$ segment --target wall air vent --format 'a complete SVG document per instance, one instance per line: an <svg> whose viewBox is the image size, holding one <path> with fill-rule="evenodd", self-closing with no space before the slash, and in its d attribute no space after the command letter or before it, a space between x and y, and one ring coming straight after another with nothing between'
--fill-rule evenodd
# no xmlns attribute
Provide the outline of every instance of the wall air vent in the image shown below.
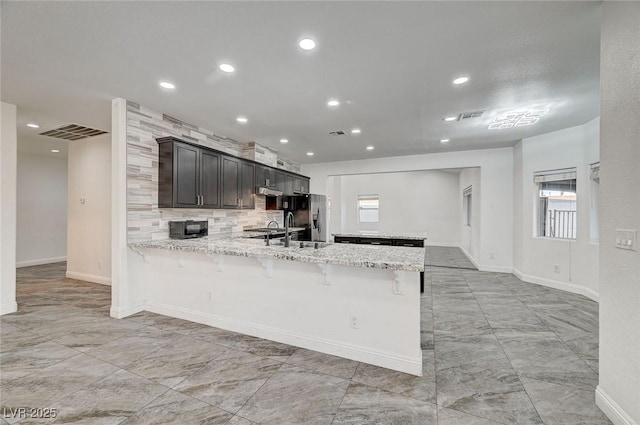
<svg viewBox="0 0 640 425"><path fill-rule="evenodd" d="M486 110L479 110L481 111L465 112L460 114L457 121L461 121L466 119L475 118L482 116L485 111Z"/></svg>
<svg viewBox="0 0 640 425"><path fill-rule="evenodd" d="M345 132L343 131L333 131L329 133L330 135L337 136L345 135Z"/></svg>
<svg viewBox="0 0 640 425"><path fill-rule="evenodd" d="M76 124L65 124L56 128L40 133L40 135L63 139L66 140L78 140L99 135L109 133L106 131L91 128Z"/></svg>

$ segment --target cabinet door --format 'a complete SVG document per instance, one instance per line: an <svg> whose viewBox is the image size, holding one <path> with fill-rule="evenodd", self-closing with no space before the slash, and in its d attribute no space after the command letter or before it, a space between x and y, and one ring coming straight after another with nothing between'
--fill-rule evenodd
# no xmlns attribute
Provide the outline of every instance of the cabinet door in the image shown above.
<svg viewBox="0 0 640 425"><path fill-rule="evenodd" d="M355 237L343 236L335 236L334 238L334 242L337 243L358 244L360 243L359 238Z"/></svg>
<svg viewBox="0 0 640 425"><path fill-rule="evenodd" d="M293 191L295 194L299 194L302 193L302 180L300 177L296 176L292 176L293 180Z"/></svg>
<svg viewBox="0 0 640 425"><path fill-rule="evenodd" d="M268 187L266 183L268 177L267 176L267 167L263 166L256 165L255 168L255 183L256 187Z"/></svg>
<svg viewBox="0 0 640 425"><path fill-rule="evenodd" d="M266 173L267 187L272 189L276 189L276 170L270 167L266 167Z"/></svg>
<svg viewBox="0 0 640 425"><path fill-rule="evenodd" d="M243 162L239 165L241 166L240 198L241 198L240 207L244 209L253 209L255 206L255 201L254 197L255 193L255 165L252 163Z"/></svg>
<svg viewBox="0 0 640 425"><path fill-rule="evenodd" d="M202 206L206 208L216 208L220 207L220 155L211 151L201 150L200 157L201 182L200 187L200 193L202 197Z"/></svg>
<svg viewBox="0 0 640 425"><path fill-rule="evenodd" d="M174 207L198 207L199 183L199 161L200 149L186 144L174 143L174 173L173 177L174 189Z"/></svg>
<svg viewBox="0 0 640 425"><path fill-rule="evenodd" d="M289 174L285 174L284 179L284 194L287 195L294 195L293 186L293 176Z"/></svg>
<svg viewBox="0 0 640 425"><path fill-rule="evenodd" d="M234 158L223 156L222 161L222 208L239 208L240 196L240 161Z"/></svg>
<svg viewBox="0 0 640 425"><path fill-rule="evenodd" d="M302 186L301 191L303 194L307 194L309 193L310 179L306 178L302 178L301 181Z"/></svg>
<svg viewBox="0 0 640 425"><path fill-rule="evenodd" d="M275 174L276 188L278 191L285 192L285 173L277 171L275 171Z"/></svg>

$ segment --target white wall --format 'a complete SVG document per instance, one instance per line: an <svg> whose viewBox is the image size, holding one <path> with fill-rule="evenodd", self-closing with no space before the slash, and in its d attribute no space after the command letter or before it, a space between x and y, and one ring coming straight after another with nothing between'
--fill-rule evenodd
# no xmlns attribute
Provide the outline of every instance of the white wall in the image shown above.
<svg viewBox="0 0 640 425"><path fill-rule="evenodd" d="M428 243L435 245L458 245L460 241L460 196L458 192L458 173L439 171L415 171L405 172L340 176L329 178L337 180L337 184L330 181L327 194L331 197L331 216L341 215L339 220L332 220L331 233L356 233L360 231L373 230L382 234L389 233L426 232L429 236ZM357 204L357 195L379 195L379 223L360 223L358 219Z"/></svg>
<svg viewBox="0 0 640 425"><path fill-rule="evenodd" d="M594 119L587 124L525 139L514 150L514 179L518 184L514 196L521 204L516 207L514 241L515 254L514 273L524 280L583 294L597 301L598 295L598 244L592 242L590 232L591 197L590 164L599 161L599 119ZM537 188L533 180L534 172L573 167L577 168L577 231L576 240L564 240L536 237L536 222ZM557 265L559 272L554 271Z"/></svg>
<svg viewBox="0 0 640 425"><path fill-rule="evenodd" d="M511 272L513 263L513 148L507 148L481 150L381 158L364 160L309 164L302 165L302 173L311 177L311 193L327 194L329 189L329 176L424 170L438 170L454 168L480 167L480 178L482 182L479 195L480 202L479 209L480 225L477 252L477 262L483 270L490 271ZM489 257L493 252L493 258Z"/></svg>
<svg viewBox="0 0 640 425"><path fill-rule="evenodd" d="M16 259L18 267L50 263L66 260L67 236L67 158L54 158L37 154L19 153L17 171L17 248Z"/></svg>
<svg viewBox="0 0 640 425"><path fill-rule="evenodd" d="M0 106L0 314L7 314L17 311L16 296L16 273L15 269L16 255L16 169L17 159L16 106L2 102Z"/></svg>
<svg viewBox="0 0 640 425"><path fill-rule="evenodd" d="M640 2L604 2L601 41L601 150L600 237L600 349L599 384L596 394L596 403L616 425L620 424L631 425L640 423L640 252L615 249L615 229L640 229L640 96L640 25Z"/></svg>
<svg viewBox="0 0 640 425"><path fill-rule="evenodd" d="M480 243L481 215L481 193L480 168L467 168L461 171L459 178L459 186L457 190L458 197L459 209L463 213L459 217L458 225L461 237L460 246L475 264L478 260ZM463 192L470 185L472 189L471 201L472 213L472 218L470 227L466 223L465 211L462 211L463 207ZM488 256L491 257L491 251Z"/></svg>
<svg viewBox="0 0 640 425"><path fill-rule="evenodd" d="M109 285L111 277L111 136L107 135L71 142L68 146L68 218L67 241L67 277Z"/></svg>

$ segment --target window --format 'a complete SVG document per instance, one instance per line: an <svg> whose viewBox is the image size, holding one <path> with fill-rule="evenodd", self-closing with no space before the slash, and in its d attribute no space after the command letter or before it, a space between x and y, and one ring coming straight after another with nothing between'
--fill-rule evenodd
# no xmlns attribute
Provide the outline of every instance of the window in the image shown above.
<svg viewBox="0 0 640 425"><path fill-rule="evenodd" d="M598 208L599 198L599 184L600 180L599 175L600 167L600 163L598 162L591 165L590 173L591 187L591 197L590 220L590 238L592 242L599 242L599 212Z"/></svg>
<svg viewBox="0 0 640 425"><path fill-rule="evenodd" d="M472 222L472 187L470 186L463 190L463 204L464 224L470 227Z"/></svg>
<svg viewBox="0 0 640 425"><path fill-rule="evenodd" d="M379 195L358 195L357 203L358 211L358 218L359 222L364 223L377 223L379 220Z"/></svg>
<svg viewBox="0 0 640 425"><path fill-rule="evenodd" d="M566 239L576 239L577 220L576 173L575 168L565 170L555 170L551 172L540 172L535 174L534 181L538 187L538 224L537 235L543 237Z"/></svg>

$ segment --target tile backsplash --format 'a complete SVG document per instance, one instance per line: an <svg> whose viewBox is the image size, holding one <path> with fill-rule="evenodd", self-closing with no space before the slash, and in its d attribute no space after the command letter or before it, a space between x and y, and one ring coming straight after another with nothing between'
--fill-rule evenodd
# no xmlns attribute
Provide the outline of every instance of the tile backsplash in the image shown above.
<svg viewBox="0 0 640 425"><path fill-rule="evenodd" d="M223 235L242 231L245 227L263 226L273 219L283 225L283 211L265 210L265 197L256 196L255 209L251 210L207 209L158 209L158 145L155 139L159 137L172 136L197 144L219 150L229 154L242 157L244 145L237 141L216 134L210 131L181 121L169 116L149 110L133 102L127 101L127 199L128 241L133 242L163 239L168 239L168 222L172 220L192 219L209 221L209 235Z"/></svg>

